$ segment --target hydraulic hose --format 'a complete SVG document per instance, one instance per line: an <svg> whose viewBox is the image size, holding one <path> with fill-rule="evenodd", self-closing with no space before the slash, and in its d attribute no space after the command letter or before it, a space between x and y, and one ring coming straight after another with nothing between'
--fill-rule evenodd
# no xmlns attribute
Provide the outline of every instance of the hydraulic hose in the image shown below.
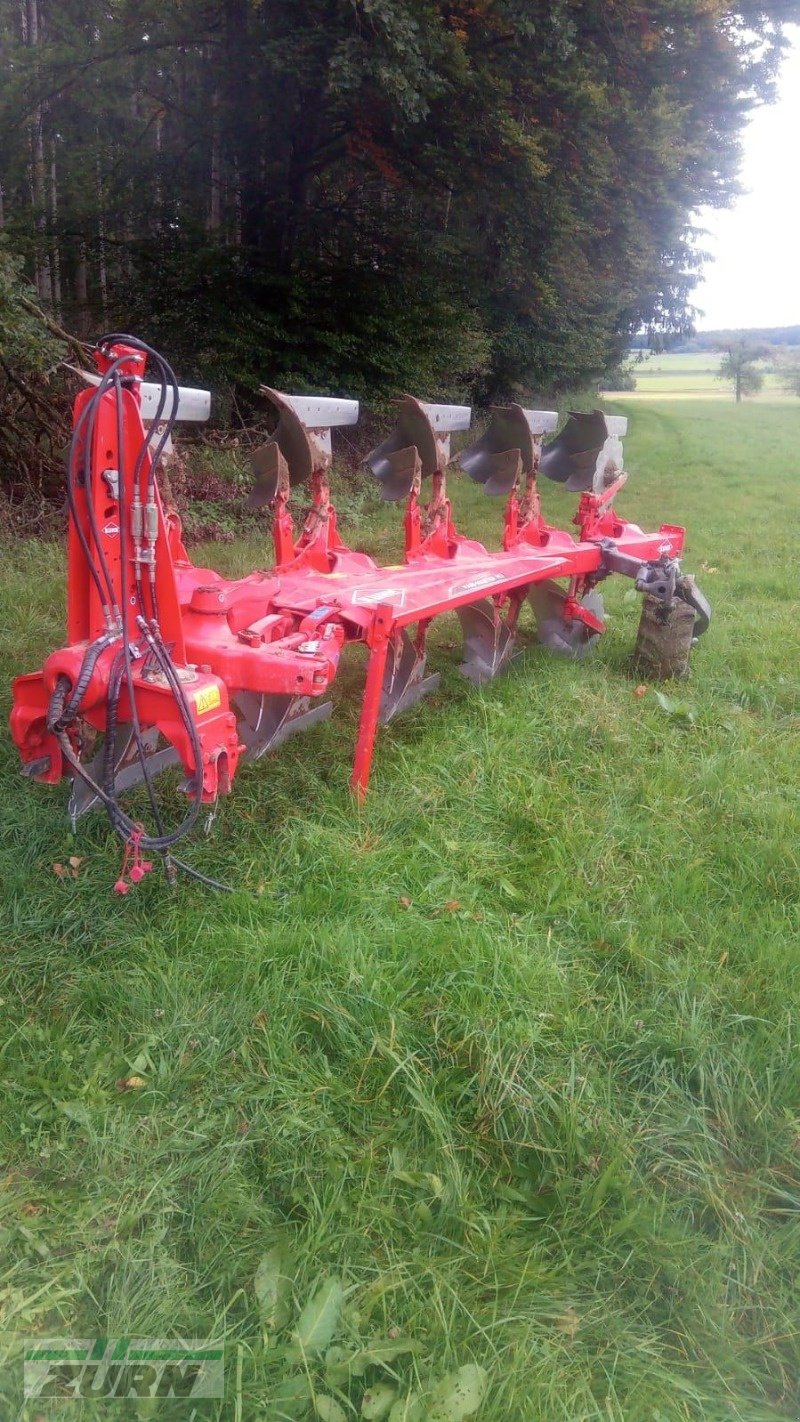
<svg viewBox="0 0 800 1422"><path fill-rule="evenodd" d="M115 356L76 420L68 456L67 489L70 512L87 568L96 590L108 629L87 647L75 685L64 675L57 679L47 710L47 728L55 735L64 758L102 804L116 833L127 843L134 835L140 848L161 853L170 864L211 887L229 888L169 855L172 848L193 828L201 811L203 792L202 746L188 697L158 624L154 570L151 563L151 617L146 616L139 559L134 560L138 611L136 622L144 644L133 645L124 572L130 565L130 526L134 499L139 495L142 472L150 454L146 502L153 505L156 497L156 468L176 421L179 393L176 376L163 357L144 342L124 333L104 335L96 347L104 353L122 344L145 355L158 372L161 388L154 421L159 424L171 389L171 409L158 442L152 450L146 432L136 454L130 486L126 464L123 389L130 357ZM154 789L138 708L133 663L146 655L144 648L163 676L175 702L190 743L195 768L192 799L188 810L175 830L166 830ZM94 434L101 400L113 389L116 407L121 583L116 589L104 551L92 496ZM100 657L116 642L122 643L111 665L107 698L102 784L98 784L76 753L70 735ZM148 834L122 807L116 791L114 758L119 705L123 682L127 688L133 737L157 832ZM75 484L80 462L90 538L78 513Z"/></svg>

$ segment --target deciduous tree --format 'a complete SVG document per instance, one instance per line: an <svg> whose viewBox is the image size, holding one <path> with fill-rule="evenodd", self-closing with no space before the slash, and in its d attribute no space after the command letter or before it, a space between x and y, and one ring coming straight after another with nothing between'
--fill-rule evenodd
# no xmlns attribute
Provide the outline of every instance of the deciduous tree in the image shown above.
<svg viewBox="0 0 800 1422"><path fill-rule="evenodd" d="M765 358L769 353L769 348L762 344L755 344L744 335L740 335L726 346L718 371L718 379L732 385L736 402L740 403L744 396L756 394L762 389L764 381L763 372L757 368L757 363Z"/></svg>

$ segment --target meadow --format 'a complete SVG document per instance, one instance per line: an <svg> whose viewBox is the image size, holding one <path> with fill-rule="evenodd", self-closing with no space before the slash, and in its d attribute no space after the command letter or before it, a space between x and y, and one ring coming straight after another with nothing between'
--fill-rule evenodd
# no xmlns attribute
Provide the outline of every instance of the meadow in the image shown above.
<svg viewBox="0 0 800 1422"><path fill-rule="evenodd" d="M631 367L636 383L636 390L614 397L633 402L659 400L718 400L734 403L733 391L730 384L717 378L721 355L717 351L684 353L670 352L648 354L642 361L634 360ZM761 403L796 402L797 397L785 394L781 376L776 370L763 367L764 385L758 394L747 398Z"/></svg>
<svg viewBox="0 0 800 1422"><path fill-rule="evenodd" d="M631 672L638 599L621 579L606 584L610 627L593 657L577 666L536 647L529 622L509 673L477 691L457 676L456 625L438 627L432 662L444 671L441 691L380 733L370 799L359 809L346 789L363 666L351 664L332 720L243 771L210 830L186 855L235 889L220 895L184 880L172 891L155 872L123 900L111 893L121 854L103 818L86 819L71 837L63 793L24 782L7 735L1 742L0 846L4 1031L0 1048L0 1236L2 1240L0 1414L3 1419L232 1419L389 1417L399 1422L787 1422L800 1416L800 963L798 895L798 524L800 404L633 398L613 407L631 416L622 511L644 525L688 524L686 560L714 605L714 624L665 704ZM23 1402L20 1340L50 1335L214 1338L226 1343L224 1402ZM11 675L31 669L63 638L63 560L59 545L24 542L3 549L0 691L7 711ZM458 525L488 541L498 539L502 511L462 478L452 480ZM402 546L398 511L365 500L355 542L388 558ZM263 540L200 549L195 560L239 571L269 557ZM547 485L546 512L565 521L574 501Z"/></svg>

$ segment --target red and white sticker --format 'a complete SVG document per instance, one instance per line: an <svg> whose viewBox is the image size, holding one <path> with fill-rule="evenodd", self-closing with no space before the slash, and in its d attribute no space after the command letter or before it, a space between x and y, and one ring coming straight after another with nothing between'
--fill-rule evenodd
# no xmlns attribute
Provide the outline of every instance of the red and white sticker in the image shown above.
<svg viewBox="0 0 800 1422"><path fill-rule="evenodd" d="M491 586L503 580L503 574L486 574L476 576L471 579L452 585L447 593L449 597L459 596Z"/></svg>
<svg viewBox="0 0 800 1422"><path fill-rule="evenodd" d="M354 605L371 606L387 603L402 606L405 601L406 593L405 588L390 588L355 590L352 594L350 600Z"/></svg>

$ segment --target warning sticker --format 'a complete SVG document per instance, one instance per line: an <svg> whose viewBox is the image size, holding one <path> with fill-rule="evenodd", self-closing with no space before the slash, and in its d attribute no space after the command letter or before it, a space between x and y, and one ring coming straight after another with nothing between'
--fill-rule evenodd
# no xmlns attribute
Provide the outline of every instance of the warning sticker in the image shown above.
<svg viewBox="0 0 800 1422"><path fill-rule="evenodd" d="M484 574L450 586L448 595L451 597L463 595L492 585L503 580L503 574Z"/></svg>
<svg viewBox="0 0 800 1422"><path fill-rule="evenodd" d="M382 603L393 604L400 606L404 605L406 593L404 588L390 587L376 590L368 589L355 589L351 595L350 600L353 604L363 606L377 605Z"/></svg>
<svg viewBox="0 0 800 1422"><path fill-rule="evenodd" d="M219 708L221 704L221 699L219 687L215 685L198 690L195 694L195 707L198 713L202 714L210 711Z"/></svg>

